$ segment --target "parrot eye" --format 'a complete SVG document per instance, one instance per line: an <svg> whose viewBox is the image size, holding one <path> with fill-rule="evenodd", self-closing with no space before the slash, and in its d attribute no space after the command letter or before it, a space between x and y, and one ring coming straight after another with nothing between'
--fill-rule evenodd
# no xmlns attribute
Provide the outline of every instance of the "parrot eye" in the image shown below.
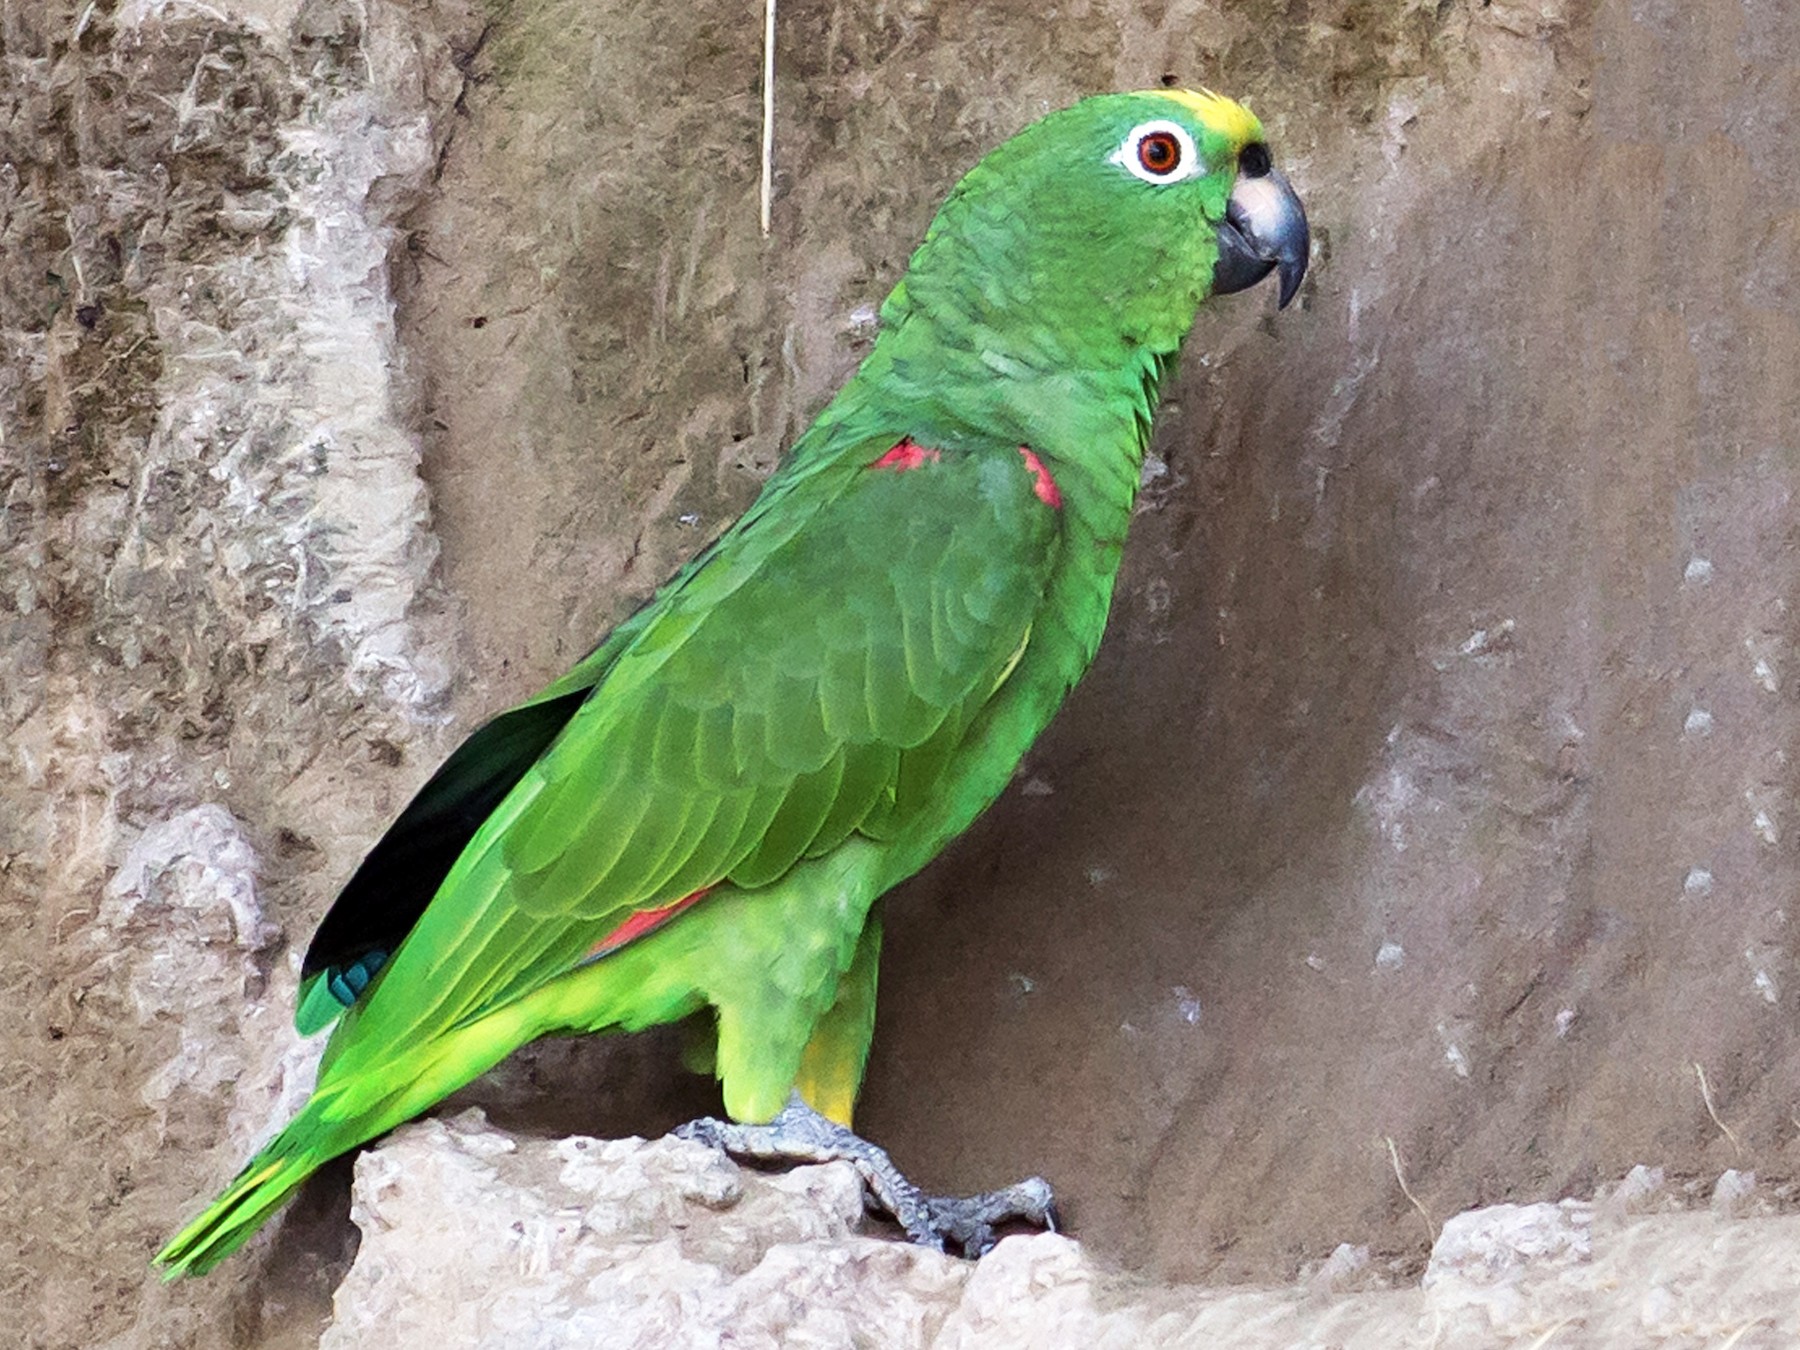
<svg viewBox="0 0 1800 1350"><path fill-rule="evenodd" d="M1163 132L1154 132L1145 136L1138 142L1137 155L1140 165L1155 175L1164 176L1174 171L1180 164L1181 155L1179 142L1170 134Z"/></svg>
<svg viewBox="0 0 1800 1350"><path fill-rule="evenodd" d="M1135 126L1108 160L1145 182L1160 185L1186 180L1204 172L1205 167L1200 158L1192 137L1184 127L1172 121L1158 120Z"/></svg>

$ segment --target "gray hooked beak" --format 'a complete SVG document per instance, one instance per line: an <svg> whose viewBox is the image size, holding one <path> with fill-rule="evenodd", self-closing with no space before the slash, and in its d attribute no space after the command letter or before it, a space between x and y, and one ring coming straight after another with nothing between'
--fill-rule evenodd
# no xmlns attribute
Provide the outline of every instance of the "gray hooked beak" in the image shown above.
<svg viewBox="0 0 1800 1350"><path fill-rule="evenodd" d="M1230 195L1225 221L1218 226L1219 256L1213 273L1213 293L1224 294L1246 289L1262 280L1272 269L1279 273L1279 307L1286 307L1298 289L1308 266L1310 234L1303 206L1284 176L1271 166L1256 175L1241 170Z"/></svg>

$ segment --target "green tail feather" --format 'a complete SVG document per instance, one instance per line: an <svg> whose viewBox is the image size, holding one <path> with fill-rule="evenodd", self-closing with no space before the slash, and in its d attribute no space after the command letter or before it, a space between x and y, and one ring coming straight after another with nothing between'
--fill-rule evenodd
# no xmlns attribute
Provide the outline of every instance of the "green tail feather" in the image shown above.
<svg viewBox="0 0 1800 1350"><path fill-rule="evenodd" d="M239 1248L322 1164L385 1132L478 1074L495 1060L444 1065L441 1057L401 1065L395 1075L402 1085L397 1091L367 1080L318 1090L297 1116L247 1163L225 1190L153 1258L167 1279L203 1274Z"/></svg>
<svg viewBox="0 0 1800 1350"><path fill-rule="evenodd" d="M333 1083L334 1051L342 1047L335 1037L321 1062L321 1084L301 1112L255 1155L223 1193L152 1258L168 1279L203 1274L242 1246L318 1167L418 1114L496 1064L514 1048L544 1031L543 1025L521 1023L527 1000L425 1043L410 1055L377 1063L375 1072L341 1073ZM360 1003L339 1028L339 1034L353 1033Z"/></svg>
<svg viewBox="0 0 1800 1350"><path fill-rule="evenodd" d="M263 1223L336 1149L321 1153L294 1136L307 1117L301 1115L260 1151L207 1209L184 1228L153 1258L166 1279L203 1275L245 1243Z"/></svg>

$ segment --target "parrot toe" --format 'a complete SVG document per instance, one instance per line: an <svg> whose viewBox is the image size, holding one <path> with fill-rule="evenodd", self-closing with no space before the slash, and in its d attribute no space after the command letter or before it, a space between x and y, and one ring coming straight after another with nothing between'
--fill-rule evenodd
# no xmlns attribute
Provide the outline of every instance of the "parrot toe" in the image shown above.
<svg viewBox="0 0 1800 1350"><path fill-rule="evenodd" d="M992 1248L997 1240L995 1228L1010 1223L1022 1223L1054 1233L1059 1228L1051 1186L1041 1177L1033 1176L1005 1188L968 1197L926 1197L924 1202L930 1216L930 1227L940 1248L950 1241L968 1257L979 1257Z"/></svg>
<svg viewBox="0 0 1800 1350"><path fill-rule="evenodd" d="M767 1125L745 1125L705 1117L676 1128L676 1136L711 1145L734 1157L759 1162L799 1164L848 1161L864 1183L865 1202L871 1210L891 1216L915 1243L939 1250L955 1250L970 1258L980 1257L996 1243L995 1229L1013 1221L1055 1232L1057 1225L1051 1186L1036 1176L1008 1187L968 1197L928 1197L901 1173L885 1150L811 1109L797 1094Z"/></svg>

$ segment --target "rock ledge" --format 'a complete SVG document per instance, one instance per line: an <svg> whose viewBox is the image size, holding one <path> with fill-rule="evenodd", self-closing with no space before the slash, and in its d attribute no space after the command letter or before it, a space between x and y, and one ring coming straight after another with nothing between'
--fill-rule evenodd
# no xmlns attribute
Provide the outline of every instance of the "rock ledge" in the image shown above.
<svg viewBox="0 0 1800 1350"><path fill-rule="evenodd" d="M1341 1292L1368 1278L1366 1253L1345 1245L1305 1284L1265 1289L1158 1288L1100 1269L1074 1240L1056 1235L1011 1237L973 1264L866 1232L858 1182L846 1164L802 1168L781 1175L746 1170L702 1145L676 1140L520 1139L491 1127L478 1109L406 1126L357 1161L352 1214L365 1235L356 1262L335 1296L336 1316L322 1350L356 1347L755 1347L1097 1347L1326 1345L1383 1349L1415 1339L1472 1348L1532 1343L1596 1346L1691 1345L1727 1338L1741 1350L1800 1341L1800 1215L1722 1219L1717 1212L1665 1212L1677 1197L1629 1179L1608 1202L1494 1206L1446 1222L1419 1287Z"/></svg>

